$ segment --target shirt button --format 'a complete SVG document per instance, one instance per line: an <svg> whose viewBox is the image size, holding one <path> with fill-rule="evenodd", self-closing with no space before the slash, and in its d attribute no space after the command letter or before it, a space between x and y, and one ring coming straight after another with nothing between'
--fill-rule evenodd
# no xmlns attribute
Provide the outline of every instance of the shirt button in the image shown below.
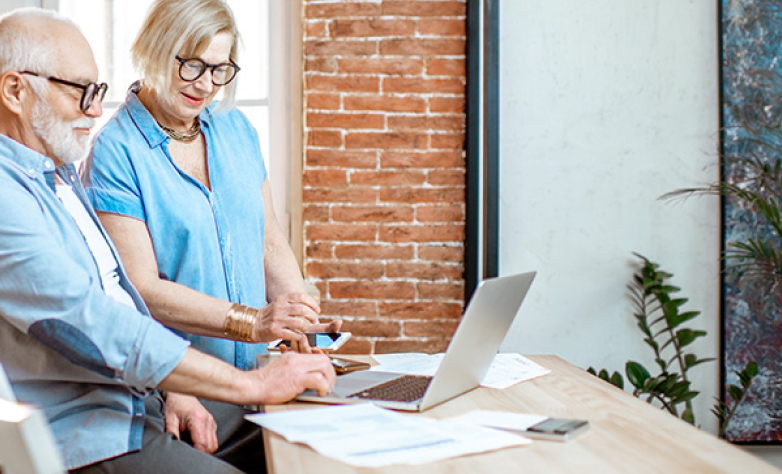
<svg viewBox="0 0 782 474"><path fill-rule="evenodd" d="M48 161L47 160L44 164L44 167L48 169L52 167L52 163Z"/></svg>

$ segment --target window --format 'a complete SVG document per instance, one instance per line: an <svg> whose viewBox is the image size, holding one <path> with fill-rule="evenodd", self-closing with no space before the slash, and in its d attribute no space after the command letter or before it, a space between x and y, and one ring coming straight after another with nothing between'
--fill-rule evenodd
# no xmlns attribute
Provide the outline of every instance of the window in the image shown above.
<svg viewBox="0 0 782 474"><path fill-rule="evenodd" d="M301 0L228 0L237 20L242 40L239 46L239 63L242 69L238 79L237 106L248 118L257 131L261 142L261 148L272 185L274 202L279 222L291 241L294 252L301 263L302 255L300 199L293 200L290 188L300 189L301 158L301 133L300 28ZM129 49L153 0L6 0L1 0L0 14L19 7L32 6L56 10L76 22L81 28L93 48L100 73L100 80L111 85L104 104L104 114L98 125L105 123L123 101L127 89L138 77L132 67ZM292 208L296 217L291 220ZM275 137L273 144L269 137Z"/></svg>
<svg viewBox="0 0 782 474"><path fill-rule="evenodd" d="M56 9L79 25L92 47L100 72L100 80L110 85L104 104L104 113L99 122L100 126L109 119L123 101L128 88L138 77L131 64L130 47L145 17L152 0L58 0ZM269 7L268 0L228 0L234 12L242 39L240 45L238 63L242 68L238 79L237 106L248 118L259 134L262 152L268 169L270 153L269 147L268 52Z"/></svg>

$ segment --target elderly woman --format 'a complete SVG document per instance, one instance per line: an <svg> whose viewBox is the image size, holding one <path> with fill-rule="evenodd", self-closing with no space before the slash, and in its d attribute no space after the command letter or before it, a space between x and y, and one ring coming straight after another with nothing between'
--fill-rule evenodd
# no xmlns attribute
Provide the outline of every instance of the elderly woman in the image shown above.
<svg viewBox="0 0 782 474"><path fill-rule="evenodd" d="M342 322L319 323L317 301L307 295L298 266L276 220L272 204L270 186L260 151L257 134L242 114L233 108L239 66L237 62L237 43L239 36L231 9L221 0L159 0L152 5L132 48L132 58L143 79L132 86L125 102L96 137L82 175L93 205L117 247L132 279L156 319L183 334L195 347L245 369L254 367L256 355L266 349L260 342L284 337L298 343L299 350L309 351L303 332L338 330ZM212 103L221 91L221 101Z"/></svg>

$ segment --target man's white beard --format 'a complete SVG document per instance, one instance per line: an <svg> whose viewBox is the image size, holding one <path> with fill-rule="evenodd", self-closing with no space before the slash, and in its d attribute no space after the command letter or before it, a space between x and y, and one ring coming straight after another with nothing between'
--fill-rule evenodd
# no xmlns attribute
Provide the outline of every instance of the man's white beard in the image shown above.
<svg viewBox="0 0 782 474"><path fill-rule="evenodd" d="M32 110L30 121L35 134L52 152L55 158L64 164L69 164L80 160L84 158L89 139L89 136L77 136L74 132L74 128L93 128L95 121L92 117L87 117L69 122L56 117L49 106L42 100L37 100Z"/></svg>

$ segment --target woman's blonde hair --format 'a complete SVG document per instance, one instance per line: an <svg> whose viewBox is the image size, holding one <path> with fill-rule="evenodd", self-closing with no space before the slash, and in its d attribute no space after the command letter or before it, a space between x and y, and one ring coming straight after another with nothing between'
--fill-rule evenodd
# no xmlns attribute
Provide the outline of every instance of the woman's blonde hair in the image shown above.
<svg viewBox="0 0 782 474"><path fill-rule="evenodd" d="M150 7L145 20L131 48L133 65L142 74L144 85L167 97L171 82L171 67L176 64L176 56L187 58L196 57L205 51L217 33L229 33L234 39L229 58L236 62L239 36L233 12L224 0L158 0ZM234 107L237 81L236 79L224 87L222 100L217 108L221 111L229 110Z"/></svg>

